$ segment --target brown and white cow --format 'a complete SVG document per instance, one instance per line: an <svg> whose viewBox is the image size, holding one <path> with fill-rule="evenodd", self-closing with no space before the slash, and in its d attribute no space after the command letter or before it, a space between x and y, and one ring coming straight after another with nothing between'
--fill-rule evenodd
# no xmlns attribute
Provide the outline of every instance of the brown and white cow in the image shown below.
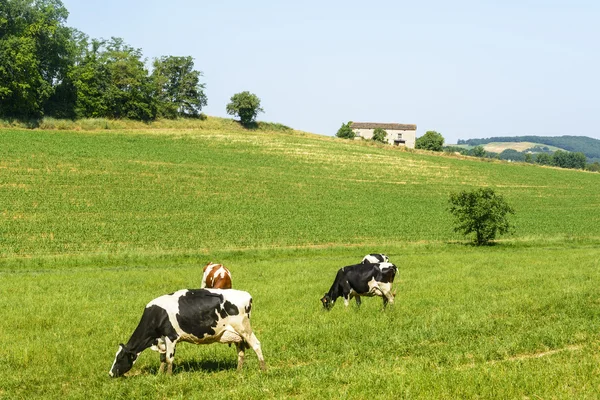
<svg viewBox="0 0 600 400"><path fill-rule="evenodd" d="M210 262L203 268L203 276L201 286L201 288L228 289L232 288L231 272L222 264L217 264Z"/></svg>

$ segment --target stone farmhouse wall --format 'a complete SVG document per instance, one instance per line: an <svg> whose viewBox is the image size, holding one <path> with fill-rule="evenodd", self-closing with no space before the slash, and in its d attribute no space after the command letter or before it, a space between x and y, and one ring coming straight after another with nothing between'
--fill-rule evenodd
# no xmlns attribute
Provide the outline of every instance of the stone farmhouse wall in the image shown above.
<svg viewBox="0 0 600 400"><path fill-rule="evenodd" d="M357 135L355 139L372 139L374 130L377 128L382 128L388 133L386 138L389 144L393 145L404 146L408 148L415 148L416 134L416 125L410 124L384 123L361 123L357 122L351 124L351 128L355 133Z"/></svg>

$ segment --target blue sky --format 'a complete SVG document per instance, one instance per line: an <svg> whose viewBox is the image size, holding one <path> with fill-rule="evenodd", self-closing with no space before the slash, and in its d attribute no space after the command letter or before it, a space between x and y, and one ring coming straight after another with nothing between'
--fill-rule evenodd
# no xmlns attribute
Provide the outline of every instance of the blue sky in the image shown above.
<svg viewBox="0 0 600 400"><path fill-rule="evenodd" d="M209 115L226 116L225 107L233 93L248 90L258 95L266 112L258 116L260 120L279 122L297 129L333 136L342 123L347 121L417 123L419 137L428 130L440 131L450 145L460 139L496 136L529 135L583 135L600 139L600 2L590 0L422 1L319 1L285 2L267 1L129 0L93 2L86 0L62 0L70 14L67 24L95 38L122 37L130 46L141 48L147 60L164 55L193 56L196 69L202 71L209 105L203 111Z"/></svg>

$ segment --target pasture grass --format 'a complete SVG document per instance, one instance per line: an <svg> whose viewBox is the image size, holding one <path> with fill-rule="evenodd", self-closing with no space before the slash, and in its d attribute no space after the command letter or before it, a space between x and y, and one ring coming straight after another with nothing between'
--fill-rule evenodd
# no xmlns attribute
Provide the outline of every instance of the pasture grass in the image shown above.
<svg viewBox="0 0 600 400"><path fill-rule="evenodd" d="M515 238L600 237L600 187L598 174L495 162L491 163L412 152L308 134L254 131L209 130L137 130L117 132L79 132L11 130L0 130L0 257L30 257L39 255L100 254L236 249L339 244L391 244L399 242L461 240L461 236L453 232L451 216L447 210L449 193L488 185L495 189L514 207Z"/></svg>
<svg viewBox="0 0 600 400"><path fill-rule="evenodd" d="M288 398L591 398L600 398L599 338L600 312L600 187L598 174L441 155L317 136L273 125L247 130L229 120L207 119L203 127L125 127L114 129L23 130L12 127L0 132L0 398ZM254 298L252 325L262 343L269 370L260 374L256 356L249 350L244 371L236 373L236 351L224 345L178 345L174 377L157 376L158 355L147 349L125 379L109 379L108 372L119 342L126 342L138 322L145 304L157 296L185 287L200 287L201 269L208 261L223 262L232 270L234 287L251 292ZM515 208L515 233L488 247L475 247L453 232L447 205L449 192L491 186ZM382 312L380 298L366 299L361 309L337 304L331 312L322 311L319 299L328 289L339 267L357 262L370 252L385 252L399 267L397 304Z"/></svg>
<svg viewBox="0 0 600 400"><path fill-rule="evenodd" d="M8 120L0 119L0 129L7 129L11 128L68 131L91 131L106 130L110 131L137 130L153 131L160 130L223 130L229 132L241 132L249 130L267 131L292 132L293 129L282 124L269 122L259 121L245 127L237 121L231 119L215 117L202 116L197 118L158 119L154 121L147 122L123 119L89 118L85 118L74 120L46 117L39 119L20 121L22 120Z"/></svg>
<svg viewBox="0 0 600 400"><path fill-rule="evenodd" d="M329 287L339 267L359 261L368 248L331 247L326 249L253 250L179 256L164 258L113 259L101 265L94 258L78 257L78 263L57 263L51 268L4 267L1 273L2 284L0 377L0 394L7 398L203 398L210 394L210 398L400 398L596 398L600 389L599 347L600 309L600 245L594 241L571 243L511 243L481 248L455 243L433 245L413 244L384 249L399 267L396 303L383 312L380 298L365 299L360 310L353 304L346 310L341 301L329 312L323 311L319 299ZM252 325L262 345L268 366L267 373L260 373L255 353L248 351L243 372L237 374L235 350L223 345L196 346L183 343L177 349L174 377L157 376L158 354L147 349L124 379L111 379L107 375L119 342L126 342L139 320L145 304L155 297L184 287L199 287L203 263L216 257L232 269L234 287L252 292L254 299Z"/></svg>

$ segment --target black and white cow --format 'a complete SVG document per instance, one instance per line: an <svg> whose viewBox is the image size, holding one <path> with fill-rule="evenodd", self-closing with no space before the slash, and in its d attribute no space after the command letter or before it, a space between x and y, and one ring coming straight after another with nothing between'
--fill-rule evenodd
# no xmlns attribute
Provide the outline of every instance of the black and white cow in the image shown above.
<svg viewBox="0 0 600 400"><path fill-rule="evenodd" d="M138 325L126 345L121 344L109 373L113 377L118 377L130 370L141 352L146 349L152 347L159 350L161 363L159 372L164 372L165 362L168 366L167 373L171 375L176 344L181 341L197 344L224 343L235 343L238 353L238 370L242 367L245 349L252 348L258 356L261 369L266 369L260 343L254 334L250 325L252 298L248 292L231 289L184 289L171 294L161 296L148 303Z"/></svg>
<svg viewBox="0 0 600 400"><path fill-rule="evenodd" d="M393 263L386 262L374 264L370 263L352 265L344 267L338 270L335 280L329 291L324 296L321 301L326 310L330 310L339 297L343 297L345 305L348 306L350 298L355 297L357 305L360 306L361 302L360 296L382 296L384 308L389 303L394 303L394 295L391 291L393 281L397 271L397 267Z"/></svg>
<svg viewBox="0 0 600 400"><path fill-rule="evenodd" d="M368 254L363 258L362 263L364 264L369 263L373 264L378 263L387 263L389 262L389 258L387 255L383 254Z"/></svg>

